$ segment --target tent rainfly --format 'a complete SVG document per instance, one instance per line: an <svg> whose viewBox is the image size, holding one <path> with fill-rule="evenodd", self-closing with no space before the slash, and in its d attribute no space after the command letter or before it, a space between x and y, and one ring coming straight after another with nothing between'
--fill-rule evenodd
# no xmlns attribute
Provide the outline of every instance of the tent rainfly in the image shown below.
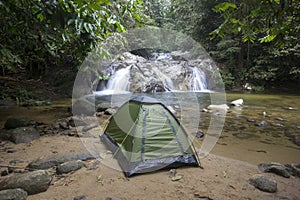
<svg viewBox="0 0 300 200"><path fill-rule="evenodd" d="M117 159L122 169L127 177L131 176L135 174L151 172L159 169L168 168L173 168L183 166L200 166L199 162L192 145L190 143L186 132L177 119L168 109L168 108L158 100L145 96L133 98L121 106L115 114L110 119L101 138L104 143L113 153L115 158Z"/></svg>

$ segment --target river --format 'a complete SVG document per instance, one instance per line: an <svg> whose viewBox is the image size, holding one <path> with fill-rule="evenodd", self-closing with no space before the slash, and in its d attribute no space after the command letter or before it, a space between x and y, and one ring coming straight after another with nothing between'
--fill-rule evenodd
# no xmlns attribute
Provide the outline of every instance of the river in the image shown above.
<svg viewBox="0 0 300 200"><path fill-rule="evenodd" d="M255 164L263 162L279 162L283 163L300 162L300 147L295 142L296 138L300 139L300 103L298 95L262 94L226 93L227 102L237 99L242 98L244 102L243 106L230 108L226 114L225 122L218 140L212 151L212 153ZM3 127L5 120L9 117L28 117L35 120L44 122L49 124L54 122L57 119L69 116L67 110L71 103L70 99L65 100L55 101L50 106L32 107L28 108L12 106L10 107L2 107L0 110L1 119L0 124ZM198 94L198 98L200 107L199 129L206 133L208 126L209 128L212 113L205 113L200 110L210 104L209 98L209 94ZM162 94L155 96L169 102L170 106L174 103L170 94ZM201 145L203 138L195 138L196 143ZM256 124L263 121L267 123L265 126L257 126ZM187 116L192 118L195 116ZM184 94L179 95L184 97Z"/></svg>

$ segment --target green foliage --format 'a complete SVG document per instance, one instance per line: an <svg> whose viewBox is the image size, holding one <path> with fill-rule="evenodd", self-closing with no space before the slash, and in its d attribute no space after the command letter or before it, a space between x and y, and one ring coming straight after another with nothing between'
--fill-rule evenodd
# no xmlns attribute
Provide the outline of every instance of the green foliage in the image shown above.
<svg viewBox="0 0 300 200"><path fill-rule="evenodd" d="M68 66L75 69L78 64L82 62L85 57L90 50L95 48L99 48L98 43L115 32L124 32L130 27L140 26L145 17L143 14L143 2L140 0L116 1L108 0L49 0L14 0L8 1L0 0L0 12L1 16L0 23L1 28L0 35L1 41L0 62L2 69L2 75L7 71L18 70L25 67L28 73L33 77L38 77L50 71L52 67Z"/></svg>
<svg viewBox="0 0 300 200"><path fill-rule="evenodd" d="M300 4L299 0L288 1L284 0L269 1L263 0L254 0L250 1L246 0L240 1L229 1L218 4L214 9L217 12L222 14L224 21L218 28L211 32L212 38L216 36L225 37L226 35L237 34L241 34L243 42L249 41L253 42L257 40L262 43L274 41L278 46L284 46L285 42L287 36L294 36L298 34L300 27L300 16L299 14Z"/></svg>
<svg viewBox="0 0 300 200"><path fill-rule="evenodd" d="M235 79L231 73L232 72L229 72L228 68L224 68L220 70L221 76L224 84L226 88L230 88L234 87Z"/></svg>
<svg viewBox="0 0 300 200"><path fill-rule="evenodd" d="M31 100L35 97L34 96L31 92L26 91L28 90L22 89L16 89L15 92L15 99L17 102L17 104L20 104L26 101Z"/></svg>

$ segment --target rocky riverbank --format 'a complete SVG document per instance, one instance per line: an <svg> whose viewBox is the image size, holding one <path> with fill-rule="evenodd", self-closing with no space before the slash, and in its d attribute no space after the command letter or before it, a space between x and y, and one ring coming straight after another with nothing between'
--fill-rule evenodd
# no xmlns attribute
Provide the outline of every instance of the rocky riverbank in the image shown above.
<svg viewBox="0 0 300 200"><path fill-rule="evenodd" d="M210 155L201 161L204 169L192 167L164 170L149 174L140 175L127 179L117 167L117 162L113 159L109 160L105 159L109 154L101 142L99 136L105 121L109 116L109 112L102 112L100 119L101 123L94 125L90 123L93 119L86 117L70 117L61 119L52 124L45 123L23 118L16 118L7 120L1 132L1 157L0 164L1 168L0 193L0 199L93 199L215 199L285 199L294 200L299 199L300 191L299 164L291 163L282 164L278 163L262 163L257 166L248 163L214 155Z"/></svg>

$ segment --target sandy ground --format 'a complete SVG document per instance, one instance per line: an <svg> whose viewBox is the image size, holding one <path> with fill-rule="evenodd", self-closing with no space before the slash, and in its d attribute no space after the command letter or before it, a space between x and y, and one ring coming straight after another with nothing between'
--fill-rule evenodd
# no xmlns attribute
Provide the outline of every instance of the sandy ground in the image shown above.
<svg viewBox="0 0 300 200"><path fill-rule="evenodd" d="M106 199L109 197L113 197L124 200L128 200L173 199L211 199L215 200L236 199L258 200L281 199L300 200L300 179L293 177L288 179L272 174L265 174L276 180L278 185L278 191L273 194L260 191L249 184L249 178L256 174L260 173L256 166L245 162L210 154L209 156L201 160L202 165L204 169L193 167L180 168L176 169L177 173L183 176L179 181L171 181L168 170L164 170L148 174L138 175L127 179L121 171L112 168L102 163L98 169L92 170L88 170L84 168L59 178L54 177L49 189L45 192L30 196L26 199L33 200L63 200L72 199L77 196L82 195L86 195L85 199L96 200ZM2 142L1 150L10 147L15 148L18 152L12 153L0 152L0 157L1 163L6 163L15 159L24 161L21 167L26 165L33 160L44 156L69 152L78 152L86 149L82 139L75 137L54 135L52 136L44 136L28 144L20 144L16 145L9 142ZM112 166L116 166L116 162L112 160ZM100 175L101 181L96 180Z"/></svg>

